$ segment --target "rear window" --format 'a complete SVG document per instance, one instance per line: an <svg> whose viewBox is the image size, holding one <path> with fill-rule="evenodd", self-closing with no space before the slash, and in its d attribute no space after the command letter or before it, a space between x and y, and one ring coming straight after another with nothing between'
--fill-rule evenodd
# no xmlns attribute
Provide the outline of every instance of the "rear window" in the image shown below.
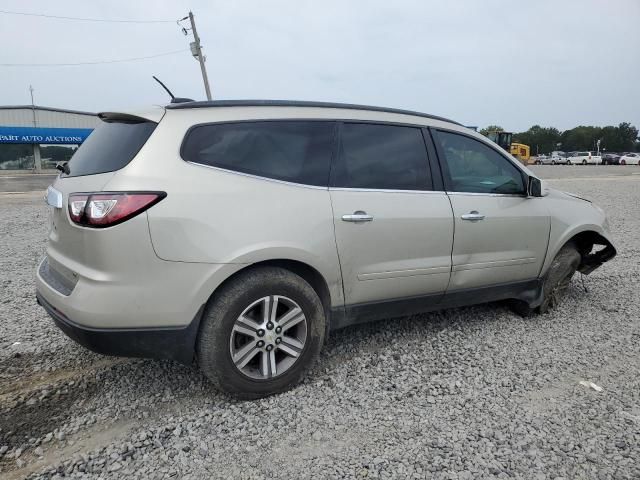
<svg viewBox="0 0 640 480"><path fill-rule="evenodd" d="M259 121L255 122L227 123L200 125L192 128L185 139L182 149L182 157L187 161L238 172L297 183L318 186L326 186L328 182L329 169L334 131L334 123L322 121Z"/></svg>
<svg viewBox="0 0 640 480"><path fill-rule="evenodd" d="M135 156L148 139L158 124L152 122L102 122L89 136L72 157L68 164L70 172L69 177L90 175L116 171L127 165Z"/></svg>

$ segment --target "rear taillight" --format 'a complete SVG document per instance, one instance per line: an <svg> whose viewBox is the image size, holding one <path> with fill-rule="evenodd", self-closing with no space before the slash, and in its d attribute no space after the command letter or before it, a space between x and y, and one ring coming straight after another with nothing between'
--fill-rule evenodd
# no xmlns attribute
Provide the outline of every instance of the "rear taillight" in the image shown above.
<svg viewBox="0 0 640 480"><path fill-rule="evenodd" d="M69 216L74 223L87 227L100 228L112 226L125 221L144 211L166 197L166 192L123 192L111 193L97 192L95 193L79 193L70 195L68 204Z"/></svg>

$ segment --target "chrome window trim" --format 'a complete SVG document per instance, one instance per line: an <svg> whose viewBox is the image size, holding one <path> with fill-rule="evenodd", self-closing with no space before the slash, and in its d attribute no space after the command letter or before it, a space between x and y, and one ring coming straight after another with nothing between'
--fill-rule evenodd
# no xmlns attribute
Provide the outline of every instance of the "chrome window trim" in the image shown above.
<svg viewBox="0 0 640 480"><path fill-rule="evenodd" d="M410 190L388 189L377 189L361 188L339 187L329 187L329 191L347 191L364 192L362 193L370 192L393 193L401 193L424 194L446 194L446 191L428 190Z"/></svg>
<svg viewBox="0 0 640 480"><path fill-rule="evenodd" d="M521 194L510 194L482 192L447 192L448 195L476 196L504 197L508 197L529 198L528 196Z"/></svg>

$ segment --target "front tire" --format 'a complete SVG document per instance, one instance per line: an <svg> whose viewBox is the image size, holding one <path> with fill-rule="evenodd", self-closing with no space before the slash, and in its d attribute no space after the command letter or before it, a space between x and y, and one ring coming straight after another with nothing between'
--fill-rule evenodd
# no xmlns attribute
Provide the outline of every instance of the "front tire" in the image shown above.
<svg viewBox="0 0 640 480"><path fill-rule="evenodd" d="M554 308L562 301L570 284L571 280L577 269L581 260L581 256L573 243L568 243L561 249L552 262L543 280L543 300L540 306L533 308L523 301L517 300L510 301L510 306L513 311L521 316L526 317L536 313L545 313Z"/></svg>
<svg viewBox="0 0 640 480"><path fill-rule="evenodd" d="M197 356L200 367L204 374L223 392L242 399L254 399L286 391L298 383L316 359L324 342L327 325L323 306L317 293L303 278L287 270L277 267L264 267L239 274L212 296L204 313L197 343Z"/></svg>

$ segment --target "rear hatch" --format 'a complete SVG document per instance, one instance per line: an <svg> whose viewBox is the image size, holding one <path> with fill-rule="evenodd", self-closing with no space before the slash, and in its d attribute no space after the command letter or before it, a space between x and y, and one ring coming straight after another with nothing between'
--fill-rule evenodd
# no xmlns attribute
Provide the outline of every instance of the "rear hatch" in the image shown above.
<svg viewBox="0 0 640 480"><path fill-rule="evenodd" d="M50 226L48 252L49 262L56 271L70 280L74 277L73 272L59 263L93 266L96 253L91 245L91 236L96 234L95 230L77 226L71 222L68 212L69 195L74 193L97 192L104 191L109 182L119 171L131 162L150 137L164 114L164 109L159 107L149 111L132 113L103 113L99 115L101 122L75 153L69 162L67 172L61 173L51 186L52 190L48 195L48 202L51 206Z"/></svg>

